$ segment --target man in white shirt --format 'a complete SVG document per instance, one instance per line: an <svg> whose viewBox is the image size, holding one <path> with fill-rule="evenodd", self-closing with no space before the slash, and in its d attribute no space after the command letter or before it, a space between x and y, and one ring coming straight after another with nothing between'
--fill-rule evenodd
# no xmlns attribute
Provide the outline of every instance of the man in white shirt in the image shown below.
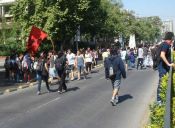
<svg viewBox="0 0 175 128"><path fill-rule="evenodd" d="M75 54L70 51L72 50L69 49L66 57L68 61L68 68L72 71L70 72L71 76L71 80L74 80L74 72L75 58Z"/></svg>
<svg viewBox="0 0 175 128"><path fill-rule="evenodd" d="M140 65L142 70L143 66L143 52L144 54L143 49L141 44L138 49L138 56L137 67L137 71Z"/></svg>
<svg viewBox="0 0 175 128"><path fill-rule="evenodd" d="M102 56L103 58L103 62L105 59L106 58L110 55L110 49L107 49L107 50L103 52Z"/></svg>

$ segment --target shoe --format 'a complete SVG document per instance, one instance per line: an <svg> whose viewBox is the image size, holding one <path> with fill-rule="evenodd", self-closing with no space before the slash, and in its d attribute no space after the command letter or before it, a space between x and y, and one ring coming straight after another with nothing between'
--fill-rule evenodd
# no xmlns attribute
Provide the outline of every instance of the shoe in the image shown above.
<svg viewBox="0 0 175 128"><path fill-rule="evenodd" d="M58 90L58 93L61 94L63 94L61 93L63 92Z"/></svg>
<svg viewBox="0 0 175 128"><path fill-rule="evenodd" d="M67 90L62 90L62 94L63 93L67 92Z"/></svg>
<svg viewBox="0 0 175 128"><path fill-rule="evenodd" d="M119 97L117 95L115 98L115 103L117 104L119 101Z"/></svg>
<svg viewBox="0 0 175 128"><path fill-rule="evenodd" d="M75 80L73 79L75 78L71 78L71 81Z"/></svg>
<svg viewBox="0 0 175 128"><path fill-rule="evenodd" d="M112 106L116 106L116 103L112 98L111 101L110 101L112 105Z"/></svg>
<svg viewBox="0 0 175 128"><path fill-rule="evenodd" d="M41 95L41 92L39 91L38 90L37 95Z"/></svg>

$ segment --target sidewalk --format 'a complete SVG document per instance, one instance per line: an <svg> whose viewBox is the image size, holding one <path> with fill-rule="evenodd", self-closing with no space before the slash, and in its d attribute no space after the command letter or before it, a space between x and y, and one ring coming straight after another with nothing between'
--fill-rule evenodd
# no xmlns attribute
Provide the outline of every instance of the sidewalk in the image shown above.
<svg viewBox="0 0 175 128"><path fill-rule="evenodd" d="M14 81L10 81L5 79L5 69L4 71L1 67L0 70L0 82L1 80L0 85L0 95L1 95L11 92L26 88L35 86L37 83L38 82L23 83L15 83ZM102 67L103 64L100 64L103 62L100 62L95 68L95 69L98 68ZM75 76L77 76L76 74Z"/></svg>

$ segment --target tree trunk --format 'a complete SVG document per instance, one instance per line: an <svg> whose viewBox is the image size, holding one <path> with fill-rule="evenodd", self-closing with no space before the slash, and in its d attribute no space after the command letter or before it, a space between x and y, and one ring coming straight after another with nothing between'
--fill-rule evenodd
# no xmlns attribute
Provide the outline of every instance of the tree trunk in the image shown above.
<svg viewBox="0 0 175 128"><path fill-rule="evenodd" d="M50 39L52 44L53 51L55 51L55 47L54 42L52 39Z"/></svg>

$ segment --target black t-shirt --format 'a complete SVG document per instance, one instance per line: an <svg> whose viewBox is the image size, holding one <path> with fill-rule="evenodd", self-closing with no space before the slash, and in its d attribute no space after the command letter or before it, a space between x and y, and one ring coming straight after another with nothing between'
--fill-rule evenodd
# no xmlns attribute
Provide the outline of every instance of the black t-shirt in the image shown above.
<svg viewBox="0 0 175 128"><path fill-rule="evenodd" d="M171 46L165 42L164 42L161 49L161 53L163 50L165 52L165 56L169 63L171 63ZM160 61L162 62L159 64L162 64L162 66L160 66L168 71L169 71L169 66L161 59Z"/></svg>
<svg viewBox="0 0 175 128"><path fill-rule="evenodd" d="M165 55L169 63L171 63L171 46L169 44L165 43L164 42L161 49L161 53L163 50L165 53ZM163 60L162 59L162 61L163 61Z"/></svg>

